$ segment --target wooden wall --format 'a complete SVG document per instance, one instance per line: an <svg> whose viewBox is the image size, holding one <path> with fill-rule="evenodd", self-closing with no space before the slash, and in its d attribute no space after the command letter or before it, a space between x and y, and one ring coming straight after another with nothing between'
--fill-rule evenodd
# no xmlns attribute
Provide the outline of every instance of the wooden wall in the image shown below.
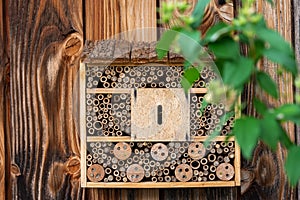
<svg viewBox="0 0 300 200"><path fill-rule="evenodd" d="M0 67L0 199L154 199L283 199L294 199L296 195L288 186L282 168L285 151L281 149L276 153L272 153L262 145L257 148L252 162L244 162L242 196L239 188L174 189L81 189L79 184L80 170L80 141L78 128L77 105L77 78L79 57L85 40L107 39L118 33L137 28L148 27L157 27L157 18L156 9L163 0L85 0L24 0L20 1L12 0L0 1L0 48ZM264 12L268 17L270 26L278 29L288 40L292 40L294 36L291 29L292 13L291 1L278 0L273 9L269 7L261 0L257 0L257 9ZM285 96L279 101L284 102L293 98L290 76L277 77L275 73L277 66L267 63L262 63L262 67L272 74L280 85L281 93ZM157 33L147 34L142 31L126 39L151 41L157 39ZM246 96L248 100L258 93L250 86ZM294 137L293 127L287 126L290 133ZM254 112L250 105L247 112Z"/></svg>

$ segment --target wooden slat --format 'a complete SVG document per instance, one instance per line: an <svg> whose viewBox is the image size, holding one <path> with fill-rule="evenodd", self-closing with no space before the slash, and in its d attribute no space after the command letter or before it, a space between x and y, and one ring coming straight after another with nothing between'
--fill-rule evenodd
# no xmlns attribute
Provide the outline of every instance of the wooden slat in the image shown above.
<svg viewBox="0 0 300 200"><path fill-rule="evenodd" d="M170 187L170 183L166 182L159 182L153 183L153 182L133 183L129 182L125 183L126 182L118 183L98 183L88 182L86 186L87 187L91 187L91 188L95 187L112 188L168 188ZM208 181L204 182L185 182L187 183L181 182L172 182L172 188L176 188L181 189L185 187L187 188L192 187L190 188L209 187L224 187L224 186L228 187L233 186L231 187L236 186L235 181Z"/></svg>
<svg viewBox="0 0 300 200"><path fill-rule="evenodd" d="M85 34L87 40L99 40L108 39L114 37L117 39L123 39L131 41L156 41L156 33L155 28L157 23L156 20L156 1L150 0L130 0L132 1L124 0L105 0L101 1L95 0L85 1L85 28L86 32ZM147 27L155 27L150 32L146 29L142 29L135 32L126 33L121 36L116 34L140 28L145 28Z"/></svg>
<svg viewBox="0 0 300 200"><path fill-rule="evenodd" d="M242 184L242 189L243 199L294 199L296 195L295 190L289 187L284 168L284 161L286 157L286 150L279 145L277 152L273 153L264 145L260 143L254 152L252 162L243 161ZM262 70L270 74L273 79L275 80L279 87L280 97L279 101L277 101L259 91L251 83L249 86L245 97L247 101L246 105L248 105L247 112L249 114L254 114L254 109L250 103L254 96L261 96L269 105L270 107L277 106L284 103L293 102L293 90L292 83L293 83L291 75L284 73L281 77L277 73L278 66L264 59L259 66ZM258 0L256 3L256 9L261 13L263 13L267 21L268 26L278 31L286 40L290 41L292 40L291 23L293 19L292 16L292 5L290 1L280 0L274 1L274 6L269 5L265 0ZM295 138L295 128L290 124L285 124L285 128L292 140Z"/></svg>
<svg viewBox="0 0 300 200"><path fill-rule="evenodd" d="M86 89L86 93L111 93L115 94L122 93L131 93L132 91L132 89L115 88L106 88L108 89L100 88L95 88L93 89Z"/></svg>
<svg viewBox="0 0 300 200"><path fill-rule="evenodd" d="M79 57L83 45L82 30L82 0L54 0L50 1L46 0L36 1L30 0L16 1L10 0L9 9L11 49L10 53L11 79L11 135L12 139L11 146L13 169L20 173L13 182L13 199L83 199L84 192L80 188L80 170L79 159L80 153L79 149L80 139L76 122L78 114L71 111L78 110L74 100L76 96L75 82L77 78Z"/></svg>
<svg viewBox="0 0 300 200"><path fill-rule="evenodd" d="M88 136L86 140L88 142L97 142L101 141L114 142L119 142L123 141L123 142L127 141L128 142L132 141L131 137L129 136L124 136L120 137L114 136L116 137L96 136ZM208 136L196 136L191 138L191 141L205 141L210 137ZM227 136L217 136L212 140L217 141L225 141L227 138ZM227 141L234 141L234 139L232 136L230 139L229 137ZM135 142L139 142L139 140L137 140L133 141ZM159 140L153 140L156 141L161 141ZM162 142L165 140L161 140ZM144 141L142 140L140 140L140 141ZM147 141L149 141L148 139Z"/></svg>

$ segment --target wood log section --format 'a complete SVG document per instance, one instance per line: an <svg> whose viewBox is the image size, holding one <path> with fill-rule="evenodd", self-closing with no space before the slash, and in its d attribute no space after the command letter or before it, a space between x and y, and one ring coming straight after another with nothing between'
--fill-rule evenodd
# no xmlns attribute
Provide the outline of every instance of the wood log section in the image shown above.
<svg viewBox="0 0 300 200"><path fill-rule="evenodd" d="M8 5L9 11L11 49L10 47L11 109L11 158L13 178L12 195L13 199L83 199L84 191L80 189L79 173L80 141L76 120L76 116L73 98L77 91L74 87L78 72L80 52L83 47L82 26L82 0L67 0L63 1L57 0L50 1L46 0L36 1L29 0L19 1L10 0Z"/></svg>
<svg viewBox="0 0 300 200"><path fill-rule="evenodd" d="M296 191L290 187L287 180L284 169L284 161L286 157L286 151L282 146L278 146L276 153L271 152L267 146L259 142L259 146L255 149L252 161L244 161L242 164L243 167L242 172L242 185L241 190L243 199L296 199ZM285 103L293 102L293 87L292 85L293 81L291 75L287 73L284 73L280 76L277 72L279 66L264 59L259 65L260 69L270 74L277 84L280 95L280 99L277 101L254 87L253 83L248 86L245 97L247 108L247 114L255 114L255 112L251 101L255 96L259 96L264 99L268 103L270 107L275 107ZM282 0L274 1L274 6L272 6L265 1L261 0L256 1L256 8L258 12L263 13L269 27L276 30L288 41L292 42L292 31L291 26L292 16L292 6L291 2ZM284 126L291 139L295 140L295 130L293 125L289 124L285 124Z"/></svg>

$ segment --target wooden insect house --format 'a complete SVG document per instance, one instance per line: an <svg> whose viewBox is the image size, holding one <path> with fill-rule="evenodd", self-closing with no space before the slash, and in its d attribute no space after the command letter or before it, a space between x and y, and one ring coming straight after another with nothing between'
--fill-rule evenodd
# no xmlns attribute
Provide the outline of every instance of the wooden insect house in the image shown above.
<svg viewBox="0 0 300 200"><path fill-rule="evenodd" d="M86 44L85 55L82 60L80 71L80 89L81 155L81 183L82 187L121 188L149 188L192 187L235 186L240 185L240 153L239 148L233 138L226 139L233 125L234 116L223 122L219 122L226 112L224 104L210 104L204 107L202 103L207 90L208 83L215 78L215 74L210 68L206 67L200 72L200 77L193 85L189 92L185 93L181 85L181 78L184 71L182 57L169 52L168 56L161 60L158 59L155 49L156 43L136 42L130 42L122 40L104 40ZM221 136L215 137L207 146L203 144L215 130L219 131Z"/></svg>

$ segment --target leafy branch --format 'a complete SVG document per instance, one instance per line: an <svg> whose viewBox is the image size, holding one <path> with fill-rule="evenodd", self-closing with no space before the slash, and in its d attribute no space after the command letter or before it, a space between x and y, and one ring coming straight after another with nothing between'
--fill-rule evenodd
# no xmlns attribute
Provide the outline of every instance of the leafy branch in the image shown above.
<svg viewBox="0 0 300 200"><path fill-rule="evenodd" d="M300 78L298 77L297 65L293 49L287 41L277 32L267 27L264 17L252 9L253 0L243 0L243 6L240 10L238 16L234 18L231 24L220 22L209 29L205 35L198 30L203 18L204 12L209 0L198 1L191 16L186 16L183 14L190 5L182 2L175 4L163 4L161 12L163 17L161 22L168 23L172 20L176 20L177 25L166 31L162 36L157 46L157 53L160 58L164 57L170 49L183 55L186 61L184 65L185 71L181 82L184 89L188 91L199 77L203 66L203 61L208 55L203 52L203 46L207 47L208 53L213 55L216 66L223 81L226 97L230 100L227 106L232 109L238 102L238 98L243 92L245 86L253 79L258 86L267 94L275 99L279 99L278 87L275 81L266 73L258 67L258 62L263 59L267 59L281 66L281 70L292 74L295 79L295 86L300 88ZM282 127L282 123L289 122L300 125L300 97L296 96L296 103L284 104L275 108L269 108L263 100L258 98L253 98L253 104L259 116L243 116L236 120L232 133L240 145L243 156L247 159L250 159L253 151L259 140L262 141L275 151L279 142L289 151L285 163L285 169L290 182L294 187L300 178L300 172L297 168L300 164L300 147L290 140L287 133ZM205 100L210 103L216 102L221 93L219 87L209 87ZM175 19L171 16L176 8L182 14ZM248 48L247 54L242 54L240 50L241 45ZM210 83L211 86L221 84L219 83ZM268 0L271 4L272 0Z"/></svg>

